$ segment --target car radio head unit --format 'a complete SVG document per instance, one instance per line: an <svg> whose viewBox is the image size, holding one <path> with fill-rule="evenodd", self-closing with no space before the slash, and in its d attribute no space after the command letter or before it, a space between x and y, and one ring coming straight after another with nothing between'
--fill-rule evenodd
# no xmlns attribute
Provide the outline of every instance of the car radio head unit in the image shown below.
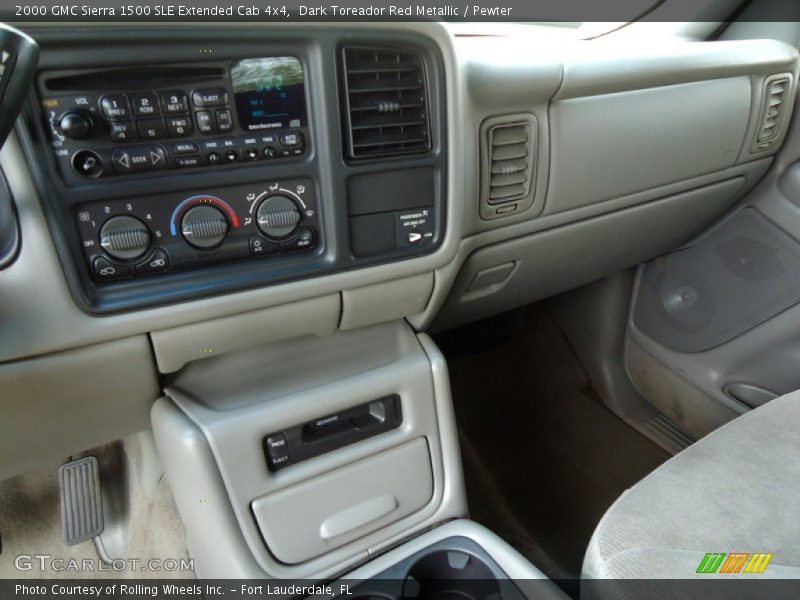
<svg viewBox="0 0 800 600"><path fill-rule="evenodd" d="M45 124L62 177L71 186L98 179L175 169L217 168L228 164L299 159L307 154L309 135L304 70L300 59L289 56L268 57L150 67L135 67L42 73L38 81Z"/></svg>
<svg viewBox="0 0 800 600"><path fill-rule="evenodd" d="M267 58L246 59L236 62L231 69L231 76L238 119L242 129L251 132L265 130L302 127L306 125L306 105L303 69L299 59L292 57L271 57Z"/></svg>

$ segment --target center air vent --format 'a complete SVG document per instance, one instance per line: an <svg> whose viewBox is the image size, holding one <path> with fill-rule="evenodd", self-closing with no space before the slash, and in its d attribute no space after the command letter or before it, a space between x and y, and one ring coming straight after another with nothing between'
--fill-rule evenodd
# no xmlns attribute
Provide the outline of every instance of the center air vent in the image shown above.
<svg viewBox="0 0 800 600"><path fill-rule="evenodd" d="M430 151L431 146L425 70L421 56L413 52L382 48L346 47L343 51L345 78L345 102L349 157L354 158L382 157Z"/></svg>
<svg viewBox="0 0 800 600"><path fill-rule="evenodd" d="M482 161L482 200L481 213L484 218L491 218L513 213L528 207L532 202L532 191L536 161L535 122L531 116L521 115L495 118L484 124L482 134L484 142Z"/></svg>
<svg viewBox="0 0 800 600"><path fill-rule="evenodd" d="M752 152L761 152L774 146L782 134L785 115L791 110L790 103L792 88L792 80L790 74L774 75L767 79L765 83L761 114L758 128L752 147Z"/></svg>

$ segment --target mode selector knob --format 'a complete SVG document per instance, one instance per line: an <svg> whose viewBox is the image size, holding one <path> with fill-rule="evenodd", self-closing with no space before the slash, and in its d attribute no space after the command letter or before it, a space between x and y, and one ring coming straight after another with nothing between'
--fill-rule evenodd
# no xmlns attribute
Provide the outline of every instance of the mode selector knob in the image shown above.
<svg viewBox="0 0 800 600"><path fill-rule="evenodd" d="M133 216L125 215L120 215L108 219L100 229L100 246L111 256L120 260L130 260L142 256L150 246L150 233L148 227L141 221Z"/></svg>
<svg viewBox="0 0 800 600"><path fill-rule="evenodd" d="M219 245L226 237L229 225L225 215L218 209L209 205L198 205L189 209L185 214L181 222L181 230L184 238L191 245L200 249L208 249Z"/></svg>
<svg viewBox="0 0 800 600"><path fill-rule="evenodd" d="M295 230L300 222L301 216L295 202L285 196L279 195L274 195L265 199L258 208L256 217L259 229L266 235L275 238L279 238L287 236Z"/></svg>

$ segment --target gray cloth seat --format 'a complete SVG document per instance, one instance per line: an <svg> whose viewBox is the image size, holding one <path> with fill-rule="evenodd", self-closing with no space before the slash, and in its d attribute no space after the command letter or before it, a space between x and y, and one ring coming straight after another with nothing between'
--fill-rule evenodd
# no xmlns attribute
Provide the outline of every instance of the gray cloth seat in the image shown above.
<svg viewBox="0 0 800 600"><path fill-rule="evenodd" d="M583 563L583 577L590 579L677 579L718 577L695 573L705 554L711 552L773 553L771 561L759 578L800 578L800 392L792 392L730 422L672 458L622 495L606 513L593 534Z"/></svg>

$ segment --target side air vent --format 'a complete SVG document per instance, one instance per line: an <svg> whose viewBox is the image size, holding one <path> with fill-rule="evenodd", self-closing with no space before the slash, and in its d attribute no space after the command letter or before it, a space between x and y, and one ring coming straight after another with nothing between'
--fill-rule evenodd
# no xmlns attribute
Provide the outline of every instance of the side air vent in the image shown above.
<svg viewBox="0 0 800 600"><path fill-rule="evenodd" d="M792 77L788 73L770 77L765 81L761 112L758 129L752 145L752 152L759 152L767 150L773 147L782 135L787 114L791 111Z"/></svg>
<svg viewBox="0 0 800 600"><path fill-rule="evenodd" d="M528 114L489 119L482 128L483 147L482 158L482 198L481 215L485 218L492 218L514 213L529 207L533 199L534 176L536 164L536 130L534 118Z"/></svg>
<svg viewBox="0 0 800 600"><path fill-rule="evenodd" d="M343 51L346 118L349 156L355 159L392 156L429 151L431 147L426 76L422 57L414 52L383 48L345 47Z"/></svg>

